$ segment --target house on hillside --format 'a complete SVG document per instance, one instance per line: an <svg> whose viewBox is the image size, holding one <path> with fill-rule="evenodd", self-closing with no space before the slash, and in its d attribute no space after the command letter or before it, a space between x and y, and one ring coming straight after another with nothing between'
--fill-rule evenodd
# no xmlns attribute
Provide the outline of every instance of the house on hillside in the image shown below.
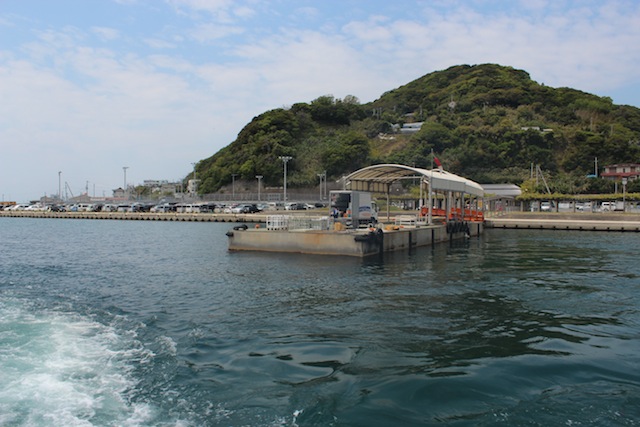
<svg viewBox="0 0 640 427"><path fill-rule="evenodd" d="M625 178L629 180L634 180L640 177L640 164L634 163L624 163L620 164L616 164L604 166L604 171L600 174L601 178L619 181Z"/></svg>

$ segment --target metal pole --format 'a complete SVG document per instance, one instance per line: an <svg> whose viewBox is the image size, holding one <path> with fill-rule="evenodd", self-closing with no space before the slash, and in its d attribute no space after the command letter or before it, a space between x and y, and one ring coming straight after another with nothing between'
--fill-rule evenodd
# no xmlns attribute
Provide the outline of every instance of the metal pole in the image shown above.
<svg viewBox="0 0 640 427"><path fill-rule="evenodd" d="M433 208L432 183L431 179L429 179L428 186L428 199L427 203L428 207L428 214L427 223L430 225L434 224L433 223L433 216L432 212ZM432 172L434 171L430 170L431 177L432 179Z"/></svg>
<svg viewBox="0 0 640 427"><path fill-rule="evenodd" d="M124 198L127 199L127 185L126 176L126 172L129 167L125 167L127 166L123 167L124 177L124 189L123 187L124 193Z"/></svg>
<svg viewBox="0 0 640 427"><path fill-rule="evenodd" d="M627 178L623 178L622 180L623 190L623 213L626 212L626 192Z"/></svg>
<svg viewBox="0 0 640 427"><path fill-rule="evenodd" d="M239 174L232 174L232 197L234 201L235 199L235 177Z"/></svg>
<svg viewBox="0 0 640 427"><path fill-rule="evenodd" d="M324 194L324 199L322 200L326 200L328 199L327 192L327 174L326 170L323 171L324 185L324 191L323 196Z"/></svg>
<svg viewBox="0 0 640 427"><path fill-rule="evenodd" d="M284 196L284 201L286 204L287 198L287 163L293 158L290 156L279 156L279 159L283 161L284 175L284 186L283 184L284 193L283 198Z"/></svg>
<svg viewBox="0 0 640 427"><path fill-rule="evenodd" d="M257 175L256 177L258 181L258 201L261 201L261 181L263 177L262 175Z"/></svg>

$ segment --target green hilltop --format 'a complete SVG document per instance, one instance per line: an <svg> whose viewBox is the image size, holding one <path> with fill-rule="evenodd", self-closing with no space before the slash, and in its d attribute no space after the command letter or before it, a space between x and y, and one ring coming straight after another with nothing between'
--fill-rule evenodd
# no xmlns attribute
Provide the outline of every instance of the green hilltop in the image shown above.
<svg viewBox="0 0 640 427"><path fill-rule="evenodd" d="M277 158L284 155L294 157L288 164L287 184L291 187L317 186L317 174L326 171L329 182L364 166L380 163L398 163L425 168L432 168L432 151L447 170L482 183L523 183L530 178L531 165L539 165L554 193L609 193L611 182L586 178L594 172L594 159L599 165L633 162L640 160L640 109L630 106L613 104L610 98L597 96L570 88L553 88L534 82L526 71L493 64L472 65L461 65L428 74L405 85L387 92L371 103L361 104L355 96L337 99L330 95L322 96L308 103L297 103L288 108L274 109L257 116L240 131L236 140L210 157L197 163L196 172L201 181L199 194L213 193L230 184L233 179L255 182L255 175L263 175L265 186L282 186L282 162ZM410 127L412 123L422 123L418 130L404 132L400 126Z"/></svg>

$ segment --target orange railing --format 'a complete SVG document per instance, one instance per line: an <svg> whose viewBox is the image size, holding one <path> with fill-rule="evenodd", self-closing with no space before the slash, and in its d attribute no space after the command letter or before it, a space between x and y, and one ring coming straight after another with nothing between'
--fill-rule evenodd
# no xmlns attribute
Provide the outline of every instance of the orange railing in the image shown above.
<svg viewBox="0 0 640 427"><path fill-rule="evenodd" d="M464 212L459 208L452 208L448 216L445 209L436 208L432 208L431 215L437 217L445 217L449 220L456 220L478 222L484 222L484 215L482 211L478 210L465 209ZM423 207L420 215L424 217L428 215L428 208Z"/></svg>

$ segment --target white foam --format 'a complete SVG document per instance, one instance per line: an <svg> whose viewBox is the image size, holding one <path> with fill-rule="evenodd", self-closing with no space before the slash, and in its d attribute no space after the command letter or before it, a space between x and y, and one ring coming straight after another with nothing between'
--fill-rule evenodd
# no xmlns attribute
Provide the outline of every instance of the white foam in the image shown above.
<svg viewBox="0 0 640 427"><path fill-rule="evenodd" d="M9 304L5 301L0 307L0 361L0 424L85 426L105 424L135 426L143 424L153 418L152 410L147 405L131 403L128 398L136 385L132 372L134 363L152 356L129 338L120 336L114 328L74 314L54 312L32 313L16 300Z"/></svg>

